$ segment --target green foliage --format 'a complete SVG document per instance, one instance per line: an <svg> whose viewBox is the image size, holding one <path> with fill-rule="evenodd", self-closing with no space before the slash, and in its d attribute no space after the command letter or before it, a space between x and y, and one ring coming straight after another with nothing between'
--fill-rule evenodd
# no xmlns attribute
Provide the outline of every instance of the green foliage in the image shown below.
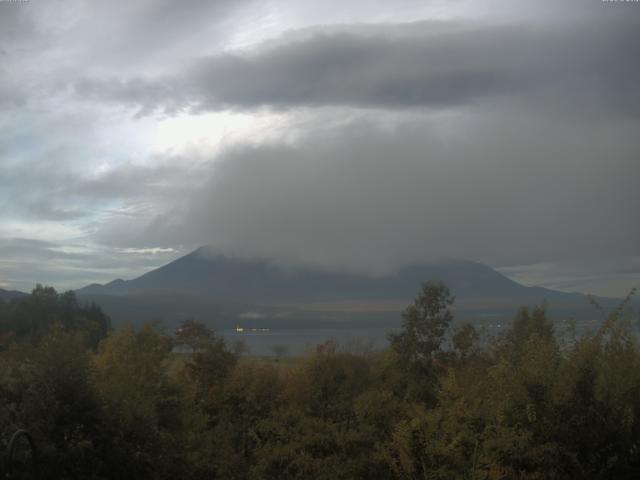
<svg viewBox="0 0 640 480"><path fill-rule="evenodd" d="M478 353L480 336L478 332L473 325L467 323L457 328L456 328L452 337L452 344L457 355L460 361L465 361L475 354Z"/></svg>
<svg viewBox="0 0 640 480"><path fill-rule="evenodd" d="M218 403L219 407L214 418L214 424L212 428L213 437L217 440L212 446L211 458L217 466L217 471L221 478L236 479L250 478L251 467L264 444L263 421L274 416L282 401L282 383L277 371L271 367L250 363L240 365L233 371L219 394Z"/></svg>
<svg viewBox="0 0 640 480"><path fill-rule="evenodd" d="M51 478L96 478L93 473L99 471L104 464L100 452L103 446L105 421L97 394L90 380L91 372L90 358L81 335L64 332L62 328L53 328L38 347L26 344L3 353L0 369L0 399L5 415L1 417L0 430L6 435L20 428L27 428L34 435L40 454L41 470L48 472Z"/></svg>
<svg viewBox="0 0 640 480"><path fill-rule="evenodd" d="M389 335L392 353L390 357L391 365L391 376L395 376L396 383L395 387L397 391L402 391L407 399L420 400L432 405L436 402L439 375L442 373L442 352L441 347L445 339L445 335L453 317L450 308L454 300L447 286L440 282L428 282L422 285L421 291L414 301L403 313L402 331L398 333L393 333ZM409 374L398 378L395 371L405 371Z"/></svg>
<svg viewBox="0 0 640 480"><path fill-rule="evenodd" d="M217 401L217 396L223 382L232 370L237 361L237 355L228 350L224 340L203 324L192 320L186 320L177 331L175 337L176 347L188 350L190 354L184 366L183 371L184 376L196 386L197 390L196 395L197 399L202 405L214 408Z"/></svg>
<svg viewBox="0 0 640 480"><path fill-rule="evenodd" d="M444 338L447 329L453 318L450 308L454 300L446 286L440 282L427 282L422 287L421 291L413 303L403 313L402 332L398 334L391 334L389 338L393 349L412 363L431 359L432 355L439 350Z"/></svg>
<svg viewBox="0 0 640 480"><path fill-rule="evenodd" d="M527 307L520 309L513 321L511 328L506 337L507 342L514 348L519 348L527 344L525 343L534 337L544 341L554 341L554 330L552 321L547 316L544 308L535 306L532 310Z"/></svg>

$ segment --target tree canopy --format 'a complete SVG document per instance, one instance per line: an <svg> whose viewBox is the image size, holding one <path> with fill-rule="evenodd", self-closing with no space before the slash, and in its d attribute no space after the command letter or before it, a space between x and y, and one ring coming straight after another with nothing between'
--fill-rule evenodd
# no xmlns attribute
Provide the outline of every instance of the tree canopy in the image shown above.
<svg viewBox="0 0 640 480"><path fill-rule="evenodd" d="M95 306L79 306L74 296L38 286L30 298L0 305L0 329L7 347L0 354L0 441L6 446L11 432L26 427L37 441L41 471L55 479L109 479L113 478L194 479L513 479L636 478L640 473L640 352L634 320L622 307L611 313L595 329L576 334L575 328L564 329L550 319L544 307L522 308L504 331L493 338L483 337L472 324L453 324L451 293L442 283L427 283L403 315L402 330L390 336L389 349L356 353L327 341L304 357L279 362L240 356L215 332L195 320L186 321L176 332L166 332L157 324L109 330L106 316Z"/></svg>

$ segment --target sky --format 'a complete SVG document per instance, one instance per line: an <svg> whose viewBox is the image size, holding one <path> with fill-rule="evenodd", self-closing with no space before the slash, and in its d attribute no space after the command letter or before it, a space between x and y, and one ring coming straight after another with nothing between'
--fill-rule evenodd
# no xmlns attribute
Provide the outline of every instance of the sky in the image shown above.
<svg viewBox="0 0 640 480"><path fill-rule="evenodd" d="M524 284L621 297L640 282L640 55L640 2L589 0L412 0L376 1L212 0L139 0L123 2L80 0L0 0L0 287L29 291L38 282L65 289L139 275L204 245L226 255L268 258L280 263L381 275L415 262L459 257L485 263Z"/></svg>

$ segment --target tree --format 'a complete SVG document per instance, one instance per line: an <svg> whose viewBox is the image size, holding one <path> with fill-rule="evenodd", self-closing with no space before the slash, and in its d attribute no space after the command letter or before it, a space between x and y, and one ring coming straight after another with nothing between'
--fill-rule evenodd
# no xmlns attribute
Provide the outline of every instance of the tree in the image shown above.
<svg viewBox="0 0 640 480"><path fill-rule="evenodd" d="M220 397L220 407L210 428L204 434L204 438L208 435L212 439L200 448L205 450L205 458L213 464L209 469L209 475L205 478L212 478L211 471L217 472L219 478L251 478L249 471L255 461L255 456L265 439L263 433L261 423L273 416L282 404L282 380L277 369L271 366L250 362L238 364L230 374L219 393ZM199 435L196 441L202 443L203 435Z"/></svg>
<svg viewBox="0 0 640 480"><path fill-rule="evenodd" d="M3 338L26 339L36 343L40 342L55 327L59 327L68 332L80 333L88 345L95 349L100 341L105 338L111 328L109 317L95 304L84 306L80 305L74 292L70 291L60 294L53 288L37 284L30 296L13 301L2 308L0 312L0 334Z"/></svg>
<svg viewBox="0 0 640 480"><path fill-rule="evenodd" d="M187 349L191 353L195 353L204 350L215 338L214 332L202 323L191 319L189 319L184 321L175 333L175 340L176 346Z"/></svg>
<svg viewBox="0 0 640 480"><path fill-rule="evenodd" d="M514 319L507 337L507 341L514 347L518 347L531 338L536 337L544 341L555 341L553 322L547 317L545 306L535 306L531 309L525 307L520 309Z"/></svg>
<svg viewBox="0 0 640 480"><path fill-rule="evenodd" d="M238 356L227 348L223 338L219 336L204 324L193 320L186 320L176 332L175 341L177 346L189 351L190 354L184 366L184 373L188 379L196 385L198 400L203 404L210 404L214 399L214 394L233 369L237 362Z"/></svg>
<svg viewBox="0 0 640 480"><path fill-rule="evenodd" d="M451 295L449 289L444 283L431 281L424 284L419 294L411 305L402 314L403 320L402 324L403 330L398 334L390 334L389 338L393 349L400 355L413 362L424 360L428 360L440 349L444 336L453 316L449 308L453 303L454 299Z"/></svg>
<svg viewBox="0 0 640 480"><path fill-rule="evenodd" d="M453 318L450 308L454 300L448 288L444 283L431 281L424 284L413 304L406 308L402 315L402 332L389 334L391 346L389 369L387 371L395 391L403 393L405 397L431 404L436 402L436 387L438 383L438 376L440 368L435 360L438 353L442 353L440 349L447 329Z"/></svg>
<svg viewBox="0 0 640 480"><path fill-rule="evenodd" d="M479 339L479 335L474 326L468 323L466 323L456 329L452 337L452 344L460 360L464 362L477 348L477 343Z"/></svg>
<svg viewBox="0 0 640 480"><path fill-rule="evenodd" d="M0 434L12 433L19 428L25 428L33 435L38 451L39 471L48 473L46 478L95 478L104 465L101 458L105 447L104 416L97 394L91 383L91 361L81 334L65 332L60 326L51 329L50 333L36 346L27 343L13 348L3 354L0 371L0 405L2 409L0 416Z"/></svg>
<svg viewBox="0 0 640 480"><path fill-rule="evenodd" d="M179 430L181 421L180 394L178 387L168 375L168 364L173 346L172 339L149 323L138 330L128 327L119 329L102 342L98 354L94 357L95 385L109 420L105 431L111 440L111 446L105 454L109 468L109 478L179 478L182 469L181 448L174 433Z"/></svg>

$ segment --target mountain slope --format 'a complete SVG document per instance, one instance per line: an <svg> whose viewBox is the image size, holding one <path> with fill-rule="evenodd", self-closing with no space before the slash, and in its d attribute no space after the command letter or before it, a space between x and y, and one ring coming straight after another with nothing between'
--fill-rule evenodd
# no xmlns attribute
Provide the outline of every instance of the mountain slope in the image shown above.
<svg viewBox="0 0 640 480"><path fill-rule="evenodd" d="M454 294L465 297L518 297L527 298L544 293L539 289L533 289L520 285L486 266L468 261L451 261L412 265L390 275L375 277L344 272L334 272L307 268L285 269L263 260L251 260L208 255L204 249L200 249L132 280L126 281L119 279L104 285L94 284L79 290L79 294L129 295L157 291L165 291L201 294L223 301L235 301L261 303L287 303L349 300L356 299L408 299L413 297L422 282L429 280L443 280Z"/></svg>
<svg viewBox="0 0 640 480"><path fill-rule="evenodd" d="M414 298L422 283L429 280L444 280L456 297L455 310L464 317L511 317L517 307L546 302L555 315L582 318L595 315L586 295L560 292L538 287L526 287L481 264L461 260L418 264L406 267L393 274L378 277L306 268L283 268L263 260L252 260L210 255L204 247L129 281L119 279L104 285L93 284L77 291L81 299L98 302L113 317L130 321L154 317L173 320L190 317L216 319L230 326L240 319L278 319L283 322L285 318L307 319L353 320L359 316L371 322L397 320L399 312ZM601 299L606 308L614 305L617 300Z"/></svg>

